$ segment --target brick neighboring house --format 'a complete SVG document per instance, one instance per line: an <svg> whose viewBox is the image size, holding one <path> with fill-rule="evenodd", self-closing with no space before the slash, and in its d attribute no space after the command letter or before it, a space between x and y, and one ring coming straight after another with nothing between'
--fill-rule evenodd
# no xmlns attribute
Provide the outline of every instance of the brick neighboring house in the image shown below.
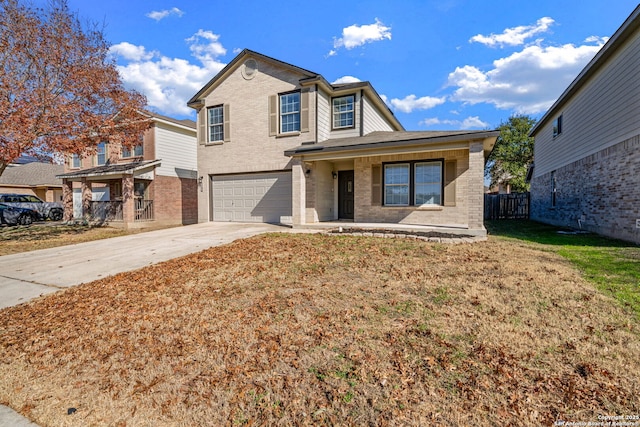
<svg viewBox="0 0 640 427"><path fill-rule="evenodd" d="M530 133L535 138L534 153L535 166L531 172L531 219L555 225L578 228L629 241L640 243L640 82L637 71L640 67L640 6L638 6L535 126Z"/></svg>
<svg viewBox="0 0 640 427"><path fill-rule="evenodd" d="M49 163L33 161L26 163L15 163L8 165L4 172L0 177L0 193L13 193L34 195L47 202L62 202L62 180L55 176L63 172L65 166Z"/></svg>
<svg viewBox="0 0 640 427"><path fill-rule="evenodd" d="M331 84L318 74L250 50L245 49L197 93L187 104L198 111L198 170L202 185L198 191L199 221L243 221L292 223L294 227L303 227L327 221L344 220L362 223L390 223L450 227L472 234L486 234L483 222L484 163L498 135L498 131L407 132L369 82Z"/></svg>
<svg viewBox="0 0 640 427"><path fill-rule="evenodd" d="M65 220L76 218L107 222L111 225L126 228L140 228L161 225L185 225L197 222L197 187L196 128L193 120L178 120L153 113L144 112L152 121L151 128L146 131L139 146L129 150L115 144L101 143L96 154L84 157L75 155L67 156L64 173L57 176L63 180Z"/></svg>

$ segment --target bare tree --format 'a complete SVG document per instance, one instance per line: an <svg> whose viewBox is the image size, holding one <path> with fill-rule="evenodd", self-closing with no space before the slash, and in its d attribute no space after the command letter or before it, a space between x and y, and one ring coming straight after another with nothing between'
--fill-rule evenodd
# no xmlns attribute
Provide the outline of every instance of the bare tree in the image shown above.
<svg viewBox="0 0 640 427"><path fill-rule="evenodd" d="M0 0L0 176L10 162L22 155L39 156L46 153L92 153L100 141L118 143L129 148L137 144L142 133L150 124L138 114L146 104L146 98L137 92L125 90L114 61L108 54L109 44L105 39L102 28L95 24L82 25L77 15L70 12L66 0L51 0L46 8L36 8L19 0Z"/></svg>

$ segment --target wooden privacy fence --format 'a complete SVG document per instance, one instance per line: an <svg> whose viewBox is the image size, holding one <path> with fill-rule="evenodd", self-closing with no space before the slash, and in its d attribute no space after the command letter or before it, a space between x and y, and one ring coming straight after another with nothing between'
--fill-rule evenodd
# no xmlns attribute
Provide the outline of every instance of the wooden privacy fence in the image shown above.
<svg viewBox="0 0 640 427"><path fill-rule="evenodd" d="M495 194L485 194L484 199L484 219L490 220L501 219L529 219L530 196L530 192L525 193Z"/></svg>

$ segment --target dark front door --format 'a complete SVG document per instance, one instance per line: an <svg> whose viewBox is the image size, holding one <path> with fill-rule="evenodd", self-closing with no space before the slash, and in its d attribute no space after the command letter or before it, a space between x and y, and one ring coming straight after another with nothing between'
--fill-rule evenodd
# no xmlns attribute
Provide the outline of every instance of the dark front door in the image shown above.
<svg viewBox="0 0 640 427"><path fill-rule="evenodd" d="M338 171L338 184L339 188L338 193L338 198L339 210L338 214L340 219L354 219L354 171Z"/></svg>

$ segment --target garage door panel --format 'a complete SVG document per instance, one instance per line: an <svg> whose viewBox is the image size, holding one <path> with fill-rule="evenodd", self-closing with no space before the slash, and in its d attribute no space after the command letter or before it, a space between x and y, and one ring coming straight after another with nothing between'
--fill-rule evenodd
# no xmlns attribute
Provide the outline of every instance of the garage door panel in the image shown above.
<svg viewBox="0 0 640 427"><path fill-rule="evenodd" d="M213 221L260 222L290 222L292 213L291 190L291 172L270 172L268 173L218 176L212 176L211 183L213 216Z"/></svg>

